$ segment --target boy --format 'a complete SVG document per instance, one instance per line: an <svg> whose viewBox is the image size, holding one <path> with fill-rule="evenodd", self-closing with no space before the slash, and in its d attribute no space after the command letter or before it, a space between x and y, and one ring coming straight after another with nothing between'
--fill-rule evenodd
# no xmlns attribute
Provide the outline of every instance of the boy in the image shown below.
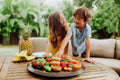
<svg viewBox="0 0 120 80"><path fill-rule="evenodd" d="M67 33L67 34L63 40L63 41L59 50L56 54L55 56L57 57L61 57L63 55L63 51L68 42L71 37L72 37L71 41L72 41L73 54L74 56L78 56L85 52L86 54L85 58L81 61L86 61L91 63L95 63L96 62L89 59L90 57L90 43L91 31L91 27L87 24L90 20L91 16L89 9L85 8L87 7L81 6L83 7L80 7L74 11L73 15L74 17L74 22L69 29Z"/></svg>

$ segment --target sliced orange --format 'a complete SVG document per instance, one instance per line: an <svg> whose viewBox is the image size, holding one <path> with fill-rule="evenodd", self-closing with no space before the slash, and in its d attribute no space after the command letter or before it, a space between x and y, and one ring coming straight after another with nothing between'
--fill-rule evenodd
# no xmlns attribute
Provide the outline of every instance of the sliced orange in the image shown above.
<svg viewBox="0 0 120 80"><path fill-rule="evenodd" d="M68 71L72 71L72 68L68 67L67 69Z"/></svg>
<svg viewBox="0 0 120 80"><path fill-rule="evenodd" d="M66 67L62 68L67 71L69 69Z"/></svg>
<svg viewBox="0 0 120 80"><path fill-rule="evenodd" d="M80 69L81 68L81 64L73 64L73 68L76 69Z"/></svg>
<svg viewBox="0 0 120 80"><path fill-rule="evenodd" d="M73 59L69 58L67 59L70 61Z"/></svg>
<svg viewBox="0 0 120 80"><path fill-rule="evenodd" d="M60 57L66 59L69 57L65 56Z"/></svg>
<svg viewBox="0 0 120 80"><path fill-rule="evenodd" d="M72 71L72 68L68 67L64 67L64 70L68 71Z"/></svg>
<svg viewBox="0 0 120 80"><path fill-rule="evenodd" d="M71 62L75 64L78 64L79 61L75 60L69 59L69 62Z"/></svg>

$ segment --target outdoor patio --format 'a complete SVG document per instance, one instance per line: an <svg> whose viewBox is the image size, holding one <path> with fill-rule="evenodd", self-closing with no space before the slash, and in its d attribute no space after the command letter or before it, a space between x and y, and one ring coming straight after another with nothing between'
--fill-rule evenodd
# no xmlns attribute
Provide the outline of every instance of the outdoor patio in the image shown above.
<svg viewBox="0 0 120 80"><path fill-rule="evenodd" d="M39 73L28 70L29 61L28 59L28 62L26 57L32 56L28 54L22 54L22 57L16 56L19 51L22 48L24 49L27 46L22 47L21 47L22 40L26 41L30 41L29 43L27 42L22 44L26 44L29 48L30 54L34 53L35 52L45 52L48 34L49 27L48 29L48 18L51 13L57 11L63 13L66 23L70 28L72 23L74 23L74 21L73 12L78 8L83 5L87 7L91 12L91 17L89 23L88 21L89 26L90 24L92 37L90 38L91 42L91 50L90 54L91 59L96 60L96 64L92 64L85 62L81 62L81 58L75 57L71 56L72 52L71 42L70 45L69 52L69 56L73 59L78 60L83 66L85 70L84 72L77 76L63 78L50 78L50 80L81 80L120 80L120 66L119 68L120 62L120 0L0 0L0 80L24 80L49 80L49 78L45 76L39 75ZM25 31L29 30L28 31L27 39L23 38ZM16 63L12 60L15 58ZM24 60L22 62L22 59L26 59Z"/></svg>

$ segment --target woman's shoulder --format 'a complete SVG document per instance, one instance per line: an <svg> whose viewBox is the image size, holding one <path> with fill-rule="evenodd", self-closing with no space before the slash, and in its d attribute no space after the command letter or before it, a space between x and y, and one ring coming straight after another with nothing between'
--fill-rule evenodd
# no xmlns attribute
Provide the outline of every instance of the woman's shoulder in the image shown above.
<svg viewBox="0 0 120 80"><path fill-rule="evenodd" d="M69 27L68 23L67 25L66 23L65 30L68 31Z"/></svg>
<svg viewBox="0 0 120 80"><path fill-rule="evenodd" d="M70 24L66 24L65 30L66 29L68 32L69 28L75 27L75 24L74 23Z"/></svg>
<svg viewBox="0 0 120 80"><path fill-rule="evenodd" d="M50 35L48 35L47 38L50 43L51 38L50 40Z"/></svg>

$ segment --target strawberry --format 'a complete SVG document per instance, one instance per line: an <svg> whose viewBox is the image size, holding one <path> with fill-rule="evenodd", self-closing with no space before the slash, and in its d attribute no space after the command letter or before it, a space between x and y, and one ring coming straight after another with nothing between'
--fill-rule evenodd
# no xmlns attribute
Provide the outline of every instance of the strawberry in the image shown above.
<svg viewBox="0 0 120 80"><path fill-rule="evenodd" d="M46 65L46 63L43 64Z"/></svg>
<svg viewBox="0 0 120 80"><path fill-rule="evenodd" d="M52 60L49 58L47 58L46 61L49 62Z"/></svg>
<svg viewBox="0 0 120 80"><path fill-rule="evenodd" d="M60 61L60 65L64 64L63 63L63 61Z"/></svg>
<svg viewBox="0 0 120 80"><path fill-rule="evenodd" d="M62 63L61 66L62 68L66 67L65 63Z"/></svg>
<svg viewBox="0 0 120 80"><path fill-rule="evenodd" d="M67 66L68 68L70 64L70 63L68 61Z"/></svg>
<svg viewBox="0 0 120 80"><path fill-rule="evenodd" d="M40 63L36 62L34 63L34 67L38 66Z"/></svg>
<svg viewBox="0 0 120 80"><path fill-rule="evenodd" d="M42 61L41 64L44 64Z"/></svg>
<svg viewBox="0 0 120 80"><path fill-rule="evenodd" d="M65 60L65 64L69 63L67 62L69 61Z"/></svg>

